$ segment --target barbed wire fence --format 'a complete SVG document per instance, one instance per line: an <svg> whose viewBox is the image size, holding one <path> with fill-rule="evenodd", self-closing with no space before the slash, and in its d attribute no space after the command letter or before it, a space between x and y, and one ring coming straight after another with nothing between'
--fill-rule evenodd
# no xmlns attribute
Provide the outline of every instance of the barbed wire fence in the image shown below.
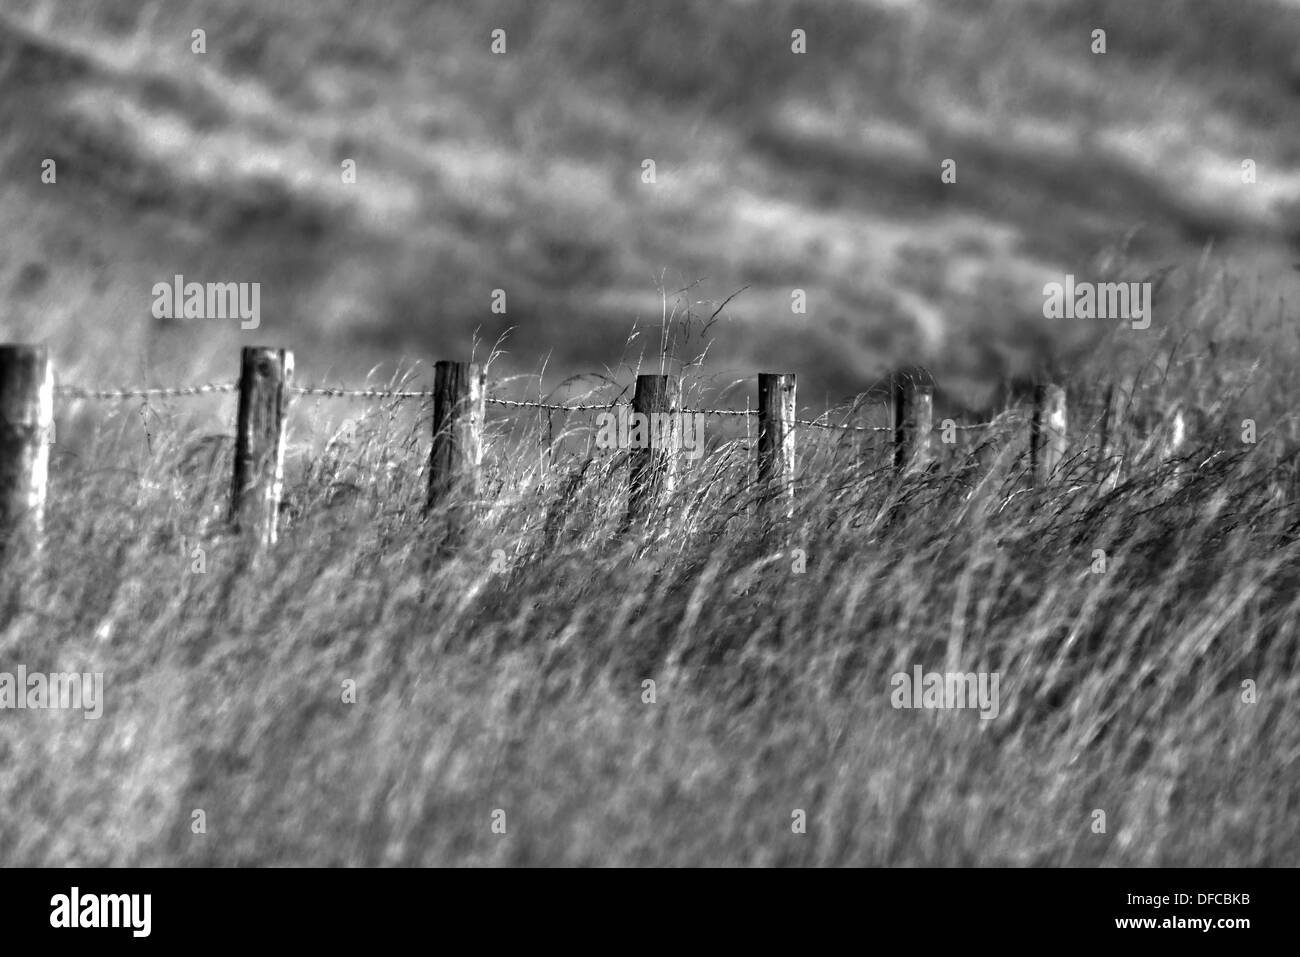
<svg viewBox="0 0 1300 957"><path fill-rule="evenodd" d="M745 422L745 441L729 448L755 455L759 493L777 517L793 517L797 467L795 430L808 429L839 435L890 436L893 465L900 475L939 467L931 435L941 430L943 444L952 444L951 433L1022 425L1023 412L1005 412L991 421L959 424L947 418L935 430L933 381L923 372L891 374L885 401L853 404L810 418L798 417L794 374L759 373L757 408L690 408L667 374L638 374L630 400L623 391L614 401L518 399L491 393L483 366L466 362L436 361L432 389L293 385L293 351L278 348L244 347L238 380L166 387L94 388L54 381L54 370L45 347L7 344L0 349L0 425L21 440L0 495L0 511L13 517L43 513L49 455L40 448L52 442L55 401L128 402L238 394L230 514L232 525L256 527L263 543L274 543L281 490L289 397L429 403L432 413L432 441L427 458L427 508L466 514L464 504L482 498L482 466L487 406L543 413L549 421L551 416L619 411L619 449L628 452L628 518L648 516L660 488L671 488L681 428L679 416L701 416ZM1051 384L1036 389L1029 424L1030 474L1035 485L1049 481L1065 452L1065 392ZM845 420L865 409L888 412L890 425Z"/></svg>
<svg viewBox="0 0 1300 957"><path fill-rule="evenodd" d="M180 398L214 394L233 394L239 391L238 381L177 387L94 389L69 385L54 386L54 397L70 400L106 401L159 398ZM293 395L343 399L433 399L437 393L431 390L356 389L326 386L291 386L286 391ZM632 407L630 402L570 404L508 399L490 395L485 397L486 404L509 408L532 409L550 412L567 413L614 410L620 406ZM805 427L844 431L882 433L893 431L893 427L821 422L815 419L794 419L793 424ZM702 414L708 416L757 418L760 414L758 409L700 409L690 407L673 410L681 414ZM957 424L954 428L965 431L990 427L996 423Z"/></svg>

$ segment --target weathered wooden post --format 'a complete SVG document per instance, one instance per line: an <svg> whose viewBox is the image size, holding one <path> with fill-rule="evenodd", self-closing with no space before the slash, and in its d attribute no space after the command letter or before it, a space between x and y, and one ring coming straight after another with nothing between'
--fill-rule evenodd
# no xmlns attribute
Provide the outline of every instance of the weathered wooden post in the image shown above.
<svg viewBox="0 0 1300 957"><path fill-rule="evenodd" d="M630 452L630 480L627 519L628 524L646 515L660 495L670 495L674 484L674 454L677 435L672 379L667 375L649 374L637 376L628 428L628 441Z"/></svg>
<svg viewBox="0 0 1300 957"><path fill-rule="evenodd" d="M1050 384L1040 384L1035 387L1030 433L1030 457L1033 482L1036 486L1045 486L1064 458L1067 445L1067 426L1066 393L1062 387Z"/></svg>
<svg viewBox="0 0 1300 957"><path fill-rule="evenodd" d="M0 555L11 555L10 544L25 541L38 550L41 543L49 461L49 441L53 425L53 374L45 346L0 345Z"/></svg>
<svg viewBox="0 0 1300 957"><path fill-rule="evenodd" d="M932 456L931 441L933 422L933 385L927 374L919 371L894 373L892 380L892 396L894 439L894 467L901 472L918 471L929 465Z"/></svg>
<svg viewBox="0 0 1300 957"><path fill-rule="evenodd" d="M796 414L796 376L792 374L760 373L758 377L758 411L759 425L757 451L758 480L770 502L775 503L774 512L789 518L794 510L796 454L794 426Z"/></svg>
<svg viewBox="0 0 1300 957"><path fill-rule="evenodd" d="M429 461L428 508L433 509L456 500L475 499L479 493L486 397L485 372L479 364L443 360L435 363L433 438Z"/></svg>
<svg viewBox="0 0 1300 957"><path fill-rule="evenodd" d="M293 375L293 354L290 350L262 347L244 347L242 351L237 428L230 519L239 531L254 530L262 544L274 544L277 538L277 522L283 487L284 430Z"/></svg>

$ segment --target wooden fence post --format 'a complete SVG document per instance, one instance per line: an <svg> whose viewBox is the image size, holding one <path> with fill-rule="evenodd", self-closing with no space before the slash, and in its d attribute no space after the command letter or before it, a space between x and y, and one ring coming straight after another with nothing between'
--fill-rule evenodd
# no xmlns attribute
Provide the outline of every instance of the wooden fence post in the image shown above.
<svg viewBox="0 0 1300 957"><path fill-rule="evenodd" d="M794 508L796 456L794 426L796 414L796 376L792 374L760 373L758 377L758 411L759 425L757 451L758 475L760 485L776 506L777 513L791 518Z"/></svg>
<svg viewBox="0 0 1300 957"><path fill-rule="evenodd" d="M892 392L894 443L894 467L901 472L923 470L931 461L931 441L933 421L933 384L924 372L894 373L892 381Z"/></svg>
<svg viewBox="0 0 1300 957"><path fill-rule="evenodd" d="M485 420L485 370L478 364L442 360L435 363L433 434L429 463L428 508L432 509L456 499L475 499L479 493L483 444L482 433Z"/></svg>
<svg viewBox="0 0 1300 957"><path fill-rule="evenodd" d="M1030 455L1033 483L1037 486L1045 486L1064 458L1067 444L1067 426L1066 393L1062 387L1049 384L1040 384L1035 387L1030 434Z"/></svg>
<svg viewBox="0 0 1300 957"><path fill-rule="evenodd" d="M277 523L283 486L284 432L294 367L292 351L265 347L243 347L241 357L238 416L230 517L237 530L253 528L262 544L274 544L277 538Z"/></svg>
<svg viewBox="0 0 1300 957"><path fill-rule="evenodd" d="M0 345L0 551L7 554L10 541L27 539L33 548L40 549L48 474L49 440L53 424L53 374L45 346Z"/></svg>
<svg viewBox="0 0 1300 957"><path fill-rule="evenodd" d="M672 380L668 375L637 375L629 423L630 473L627 524L645 515L661 494L671 494L674 482L674 454L677 437Z"/></svg>

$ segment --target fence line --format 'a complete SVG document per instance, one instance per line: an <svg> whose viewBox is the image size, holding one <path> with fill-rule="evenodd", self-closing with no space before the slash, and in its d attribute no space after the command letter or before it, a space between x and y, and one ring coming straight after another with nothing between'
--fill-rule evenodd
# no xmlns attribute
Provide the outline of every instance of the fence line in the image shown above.
<svg viewBox="0 0 1300 957"><path fill-rule="evenodd" d="M136 398L171 398L237 392L240 384L236 382L212 383L188 387L170 387L106 389L98 390L68 385L55 385L54 398L74 400L124 400ZM293 386L287 390L290 394L331 398L366 399L431 399L437 394L431 390L410 391L375 389L354 389L325 386ZM484 401L490 405L569 413L591 411L609 411L621 406L632 407L630 402L616 402L570 405L508 399L487 395ZM794 425L831 430L866 432L891 432L893 427L827 423L796 418L792 420ZM759 417L758 409L743 410L682 408L680 413L716 416ZM991 427L994 422L955 425L956 430L965 431Z"/></svg>
<svg viewBox="0 0 1300 957"><path fill-rule="evenodd" d="M239 393L229 521L236 529L254 531L263 544L274 544L283 482L284 431L290 396L354 399L433 399L433 423L427 506L452 516L447 538L455 538L471 512L467 504L479 496L485 405L568 413L623 409L646 416L638 421L638 442L630 446L630 476L625 527L652 514L654 503L673 488L681 414L758 418L757 472L766 505L780 518L794 514L796 454L794 426L849 432L893 433L894 467L899 474L933 468L933 383L925 373L894 374L890 382L891 426L870 426L796 418L794 373L759 373L759 406L743 410L678 408L677 380L667 375L638 375L631 402L560 404L487 396L485 374L478 364L437 361L434 390L363 389L293 385L293 355L290 350L244 347L239 381L176 387L97 389L55 384L44 347L0 345L0 549L21 526L39 531L44 505L53 399L106 400L191 397L210 394ZM1066 396L1059 386L1043 382L1035 391L1033 412L1029 419L1030 476L1035 485L1047 484L1066 455ZM1021 418L1001 416L991 422L960 424L945 419L941 429L976 430ZM1106 427L1112 437L1117 423L1108 417ZM648 440L639 425L650 422Z"/></svg>

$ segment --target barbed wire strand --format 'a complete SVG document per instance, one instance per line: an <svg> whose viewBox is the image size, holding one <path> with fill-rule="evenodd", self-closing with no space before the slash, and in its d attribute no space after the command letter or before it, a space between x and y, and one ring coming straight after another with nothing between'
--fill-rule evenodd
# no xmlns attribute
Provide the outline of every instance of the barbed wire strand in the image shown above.
<svg viewBox="0 0 1300 957"><path fill-rule="evenodd" d="M136 398L171 397L184 397L216 393L231 393L238 390L238 383L209 383L201 385L186 387L97 390L73 386L56 386L53 391L56 397L84 400L123 400Z"/></svg>
<svg viewBox="0 0 1300 957"><path fill-rule="evenodd" d="M865 432L890 432L893 428L884 426L862 426L843 424L824 423L814 420L803 420L795 419L795 425L818 428L826 430L831 430Z"/></svg>
<svg viewBox="0 0 1300 957"><path fill-rule="evenodd" d="M138 398L175 398L238 392L239 382L201 384L197 386L94 390L76 386L56 386L53 393L60 398L79 400L126 400ZM318 386L290 386L290 394L334 398L385 399L425 399L434 397L435 392L374 389L353 389ZM485 403L506 407L537 409L556 412L606 411L631 404L624 402L570 405L507 399L487 396ZM875 432L893 432L892 427L826 423L814 420L795 419L796 425L834 431ZM682 409L681 414L752 417L759 415L758 410ZM988 428L1000 423L996 420L989 422L955 425L956 429L962 431Z"/></svg>
<svg viewBox="0 0 1300 957"><path fill-rule="evenodd" d="M574 411L607 410L615 408L620 403L612 403L566 406L566 405L503 399L489 396L484 400L489 404L518 408L533 408L551 411L561 411L570 412Z"/></svg>
<svg viewBox="0 0 1300 957"><path fill-rule="evenodd" d="M432 398L435 393L431 391L400 391L373 389L351 389L332 387L302 387L292 386L289 390L292 394L334 398L393 398L400 399L423 398Z"/></svg>

